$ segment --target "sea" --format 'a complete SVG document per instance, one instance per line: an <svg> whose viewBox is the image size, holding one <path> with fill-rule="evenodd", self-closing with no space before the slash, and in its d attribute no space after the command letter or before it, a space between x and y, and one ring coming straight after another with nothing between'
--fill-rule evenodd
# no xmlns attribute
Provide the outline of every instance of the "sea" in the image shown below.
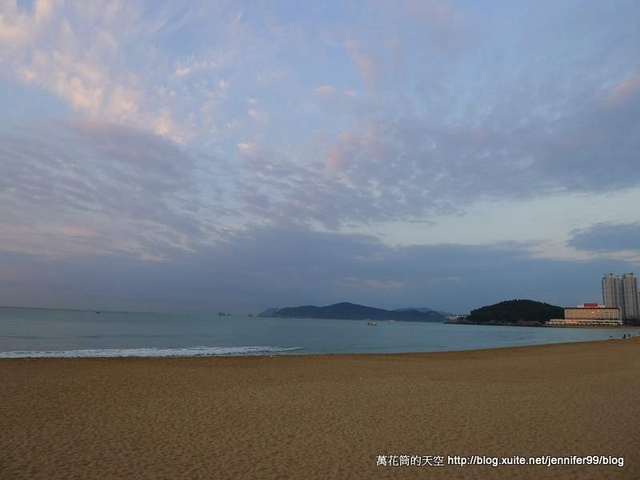
<svg viewBox="0 0 640 480"><path fill-rule="evenodd" d="M394 353L452 351L600 340L636 333L633 329L599 329L462 325L431 323L381 321L369 326L367 321L348 320L263 318L238 316L220 316L210 313L153 313L43 309L0 307L0 358L61 357L176 357L223 356L370 353Z"/></svg>

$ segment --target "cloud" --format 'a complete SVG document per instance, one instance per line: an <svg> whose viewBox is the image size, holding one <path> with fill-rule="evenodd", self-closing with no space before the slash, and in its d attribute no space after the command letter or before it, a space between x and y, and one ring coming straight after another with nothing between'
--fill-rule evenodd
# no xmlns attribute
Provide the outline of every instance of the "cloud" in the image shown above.
<svg viewBox="0 0 640 480"><path fill-rule="evenodd" d="M197 21L200 7L194 2L188 6L172 5L159 5L153 2L131 3L97 2L86 3L37 1L32 8L19 8L17 2L5 1L0 12L0 35L4 46L2 63L4 76L45 90L64 100L75 115L99 116L107 121L123 123L139 129L150 131L182 144L213 130L210 116L194 117L193 110L201 109L211 112L223 101L222 92L229 86L220 75L222 70L236 59L236 40L231 32L221 34L215 39L219 49L215 54L193 51L184 56L172 49L162 48L178 36L184 43L188 24L192 35L206 41L210 25L205 25ZM207 18L215 18L222 22L232 14L222 5L212 7ZM203 82L203 75L209 75L210 80Z"/></svg>
<svg viewBox="0 0 640 480"><path fill-rule="evenodd" d="M163 262L151 262L120 253L112 256L88 255L61 258L44 255L0 251L0 266L6 274L0 281L0 302L7 304L75 305L90 308L105 305L121 308L188 308L229 309L255 313L267 307L307 304L324 305L341 301L350 301L383 308L422 306L461 313L487 304L514 298L529 298L561 305L571 305L586 301L598 301L600 297L600 278L604 271L627 271L629 264L619 260L580 262L531 259L527 252L529 245L507 244L488 246L466 246L451 244L395 248L386 246L370 236L321 233L298 227L255 226L235 233L216 245L199 246L197 252L176 251Z"/></svg>
<svg viewBox="0 0 640 480"><path fill-rule="evenodd" d="M325 159L326 166L330 172L337 172L344 169L349 158L354 156L361 140L354 132L346 131L341 131L338 135L335 143L329 150Z"/></svg>
<svg viewBox="0 0 640 480"><path fill-rule="evenodd" d="M19 9L10 2L4 10L2 32L18 26L28 33L26 39L8 42L5 75L48 91L65 100L76 117L84 115L158 135L183 145L195 144L243 168L237 156L260 158L262 162L248 164L249 174L232 178L233 186L264 219L277 221L292 215L301 222L332 225L424 219L460 211L483 199L503 201L567 192L587 192L636 187L640 180L631 164L638 146L637 72L630 66L635 54L627 44L638 36L632 20L638 9L629 4L624 11L590 2L579 12L569 6L550 11L532 6L514 8L504 5L474 11L444 0L420 2L379 3L377 9L362 5L334 9L335 18L308 30L305 16L286 17L277 7L264 5L248 8L223 3L207 5L91 4L38 3L34 8ZM309 103L309 91L326 100L319 109ZM269 198L269 208L251 203L257 198ZM514 21L495 24L493 20L501 15ZM244 194L249 188L260 192L257 197ZM604 53L602 43L613 45ZM548 36L539 38L543 26Z"/></svg>
<svg viewBox="0 0 640 480"><path fill-rule="evenodd" d="M194 244L216 236L219 231L214 218L229 209L230 205L217 206L201 199L204 193L222 195L208 169L202 165L198 156L183 150L168 140L137 130L96 120L79 119L61 122L0 129L1 158L3 173L0 183L0 216L3 220L2 241L5 249L55 255L128 253L134 256L159 259L166 258L174 250L191 250Z"/></svg>
<svg viewBox="0 0 640 480"><path fill-rule="evenodd" d="M621 105L640 101L640 74L632 77L621 82L614 87L609 94L608 101L613 105Z"/></svg>
<svg viewBox="0 0 640 480"><path fill-rule="evenodd" d="M573 231L569 240L568 244L577 249L607 253L611 253L629 251L635 251L636 255L640 256L640 222L632 223L608 223L599 223L587 228L579 229Z"/></svg>
<svg viewBox="0 0 640 480"><path fill-rule="evenodd" d="M374 57L365 53L360 43L356 40L352 39L345 40L345 48L348 53L356 64L360 74L368 88L374 88L379 72L379 66Z"/></svg>
<svg viewBox="0 0 640 480"><path fill-rule="evenodd" d="M177 68L175 73L176 73L177 76L184 76L190 74L192 71L191 67L181 66Z"/></svg>
<svg viewBox="0 0 640 480"><path fill-rule="evenodd" d="M392 291L401 289L404 285L402 282L391 280L363 279L351 277L347 277L338 282L347 289L354 291L359 290L363 292L371 292L377 290L382 292L387 291Z"/></svg>
<svg viewBox="0 0 640 480"><path fill-rule="evenodd" d="M508 201L562 194L612 191L637 187L640 182L640 170L634 167L635 152L640 146L637 134L640 117L637 99L637 76L626 36L638 39L631 18L638 18L638 9L631 6L621 21L619 9L589 3L576 25L566 20L577 14L573 8L561 8L556 18L546 10L535 8L506 8L505 13L517 26L490 23L495 30L490 34L483 18L457 12L448 2L423 2L427 10L452 28L446 33L474 40L451 52L421 56L422 51L409 44L402 32L384 43L403 50L405 65L395 69L395 60L386 58L378 51L378 63L384 65L381 86L374 95L360 95L352 104L353 121L349 126L353 139L346 143L341 137L342 123L334 129L323 150L325 167L331 172L341 171L342 175L333 177L338 182L348 181L348 190L361 198L372 221L385 221L395 213L397 220L423 218L463 211L475 202L487 200ZM354 55L360 53L364 46L373 51L372 41L348 40L344 45ZM405 13L420 6L403 3L398 9ZM608 38L611 55L606 55L601 38ZM548 36L536 42L543 24ZM551 46L563 50L557 56L549 54ZM594 22L597 17L609 22Z"/></svg>
<svg viewBox="0 0 640 480"><path fill-rule="evenodd" d="M224 272L235 270L227 278L266 300L265 307L298 304L327 304L340 301L352 301L387 308L416 305L458 312L462 312L490 303L513 298L530 298L562 305L573 305L589 299L599 300L601 274L609 268L628 268L629 264L619 260L596 260L580 262L534 259L530 254L531 244L509 243L488 246L446 244L406 247L390 247L371 236L313 232L309 229L290 226L276 227L263 226L249 229L235 236L221 248L213 248L205 257ZM239 275L243 281L232 280Z"/></svg>
<svg viewBox="0 0 640 480"><path fill-rule="evenodd" d="M257 122L264 124L268 123L269 121L269 116L267 112L259 109L254 108L250 108L247 113L250 117Z"/></svg>
<svg viewBox="0 0 640 480"><path fill-rule="evenodd" d="M323 85L315 88L314 91L317 95L324 96L330 96L334 94L335 90L334 86L328 85Z"/></svg>
<svg viewBox="0 0 640 480"><path fill-rule="evenodd" d="M236 145L238 150L244 154L251 154L255 149L254 145L252 143L248 142L241 142Z"/></svg>

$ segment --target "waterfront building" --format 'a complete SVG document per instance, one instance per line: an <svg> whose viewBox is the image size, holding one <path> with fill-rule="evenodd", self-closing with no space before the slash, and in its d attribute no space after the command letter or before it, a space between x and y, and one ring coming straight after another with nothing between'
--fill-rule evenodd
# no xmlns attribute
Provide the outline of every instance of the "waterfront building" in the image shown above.
<svg viewBox="0 0 640 480"><path fill-rule="evenodd" d="M585 303L575 307L568 307L564 309L564 319L551 319L547 324L554 326L615 326L622 325L622 320L620 308L616 307L609 307L595 303Z"/></svg>

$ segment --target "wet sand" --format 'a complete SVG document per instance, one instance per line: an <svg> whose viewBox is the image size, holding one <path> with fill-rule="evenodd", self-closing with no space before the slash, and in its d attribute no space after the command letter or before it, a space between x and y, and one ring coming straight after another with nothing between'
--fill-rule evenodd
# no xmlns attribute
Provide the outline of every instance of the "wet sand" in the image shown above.
<svg viewBox="0 0 640 480"><path fill-rule="evenodd" d="M0 479L9 479L463 479L640 479L640 338L621 340L447 353L380 355L348 355L149 359L0 359ZM599 455L624 459L624 466L563 465L475 466L450 465L451 457L474 455L486 457L576 456ZM420 463L412 466L377 466L382 454L388 463ZM435 466L437 456L443 456L444 466Z"/></svg>

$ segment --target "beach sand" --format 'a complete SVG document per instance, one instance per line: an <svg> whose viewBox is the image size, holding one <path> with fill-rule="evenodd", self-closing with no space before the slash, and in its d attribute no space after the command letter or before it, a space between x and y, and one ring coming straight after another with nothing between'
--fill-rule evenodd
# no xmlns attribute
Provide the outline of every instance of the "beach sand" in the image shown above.
<svg viewBox="0 0 640 480"><path fill-rule="evenodd" d="M640 479L640 338L621 340L462 352L418 354L146 359L0 359L0 478L7 479L378 479ZM449 466L449 456L472 456L508 457L604 455L624 459L624 466ZM443 455L445 466L377 466L378 455L417 455L424 464L434 456Z"/></svg>

